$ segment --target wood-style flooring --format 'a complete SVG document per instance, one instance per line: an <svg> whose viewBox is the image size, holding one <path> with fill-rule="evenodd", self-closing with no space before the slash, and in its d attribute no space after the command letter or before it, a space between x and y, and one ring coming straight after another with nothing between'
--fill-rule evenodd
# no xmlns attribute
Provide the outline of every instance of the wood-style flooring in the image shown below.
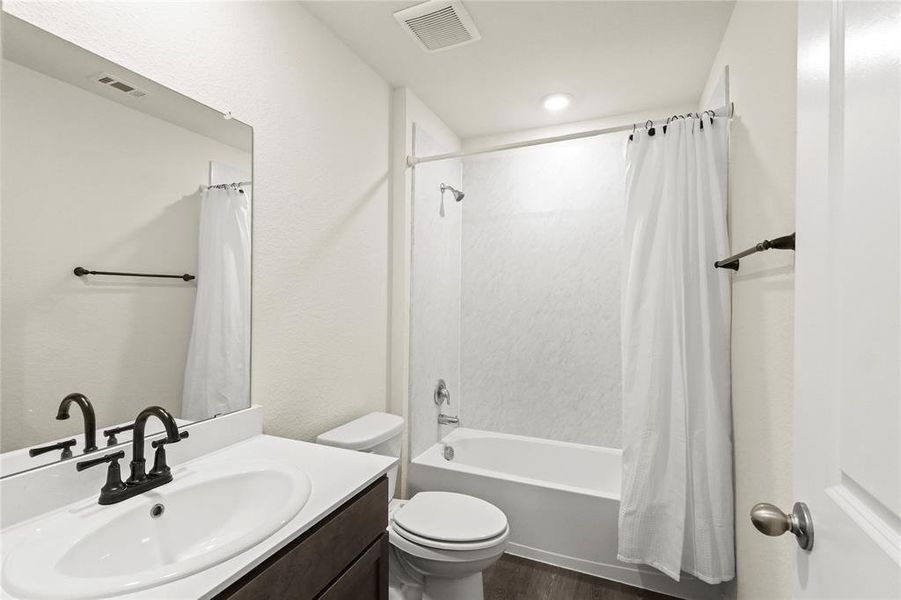
<svg viewBox="0 0 901 600"><path fill-rule="evenodd" d="M501 559L483 573L485 596L485 600L675 600L669 596L618 583L505 554Z"/></svg>

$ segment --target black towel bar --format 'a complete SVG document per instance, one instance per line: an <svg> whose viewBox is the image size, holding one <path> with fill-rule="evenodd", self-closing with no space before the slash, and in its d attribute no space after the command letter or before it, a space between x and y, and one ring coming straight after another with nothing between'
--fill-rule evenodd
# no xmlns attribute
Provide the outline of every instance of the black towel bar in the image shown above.
<svg viewBox="0 0 901 600"><path fill-rule="evenodd" d="M81 277L85 275L101 275L116 276L139 277L162 278L170 278L181 279L185 281L190 281L195 279L195 276L188 274L177 275L165 274L134 273L128 272L113 272L88 270L79 266L72 271L76 276Z"/></svg>

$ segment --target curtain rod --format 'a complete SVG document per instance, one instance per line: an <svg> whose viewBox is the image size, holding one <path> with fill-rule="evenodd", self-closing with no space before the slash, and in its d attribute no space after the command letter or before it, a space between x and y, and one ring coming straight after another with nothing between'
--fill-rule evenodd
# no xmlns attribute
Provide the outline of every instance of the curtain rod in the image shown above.
<svg viewBox="0 0 901 600"><path fill-rule="evenodd" d="M769 240L764 240L752 247L729 257L715 262L713 267L730 269L738 271L740 264L740 259L744 258L753 254L771 249L796 250L796 233L794 233Z"/></svg>
<svg viewBox="0 0 901 600"><path fill-rule="evenodd" d="M640 123L633 123L593 130L506 144L475 150L434 155L423 157L407 156L407 165L411 168L419 164L454 158L460 158L475 155L546 144L564 141L587 138L607 134L632 130L634 128L643 127L648 123L647 121ZM731 118L734 113L734 103L730 103L713 110L716 117L724 117ZM667 117L651 121L653 125L665 125Z"/></svg>

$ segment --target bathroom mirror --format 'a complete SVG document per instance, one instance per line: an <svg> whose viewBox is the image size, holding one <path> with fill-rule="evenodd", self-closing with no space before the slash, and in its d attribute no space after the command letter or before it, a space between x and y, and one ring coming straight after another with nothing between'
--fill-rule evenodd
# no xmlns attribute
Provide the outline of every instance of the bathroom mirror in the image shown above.
<svg viewBox="0 0 901 600"><path fill-rule="evenodd" d="M108 437L103 431L132 423L137 413L148 405L164 406L184 425L250 406L250 352L252 127L5 13L2 34L2 212L0 316L2 320L2 423L0 477L68 458L61 448L30 457L29 450L72 439L75 459L86 451L85 426L79 406L71 404L67 420L56 419L61 400L75 391L89 398L96 415L96 445L100 451L131 440L128 429ZM149 427L162 427L152 419Z"/></svg>

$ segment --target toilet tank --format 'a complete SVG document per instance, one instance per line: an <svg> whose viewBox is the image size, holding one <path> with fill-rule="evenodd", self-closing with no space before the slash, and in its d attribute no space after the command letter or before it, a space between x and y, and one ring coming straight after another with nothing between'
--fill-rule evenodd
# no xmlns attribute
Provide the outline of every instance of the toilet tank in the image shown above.
<svg viewBox="0 0 901 600"><path fill-rule="evenodd" d="M381 412L374 412L323 433L316 438L316 443L346 449L373 453L400 459L401 449L401 440L404 423L403 417ZM398 470L396 465L388 473L389 502L394 496L396 479Z"/></svg>

